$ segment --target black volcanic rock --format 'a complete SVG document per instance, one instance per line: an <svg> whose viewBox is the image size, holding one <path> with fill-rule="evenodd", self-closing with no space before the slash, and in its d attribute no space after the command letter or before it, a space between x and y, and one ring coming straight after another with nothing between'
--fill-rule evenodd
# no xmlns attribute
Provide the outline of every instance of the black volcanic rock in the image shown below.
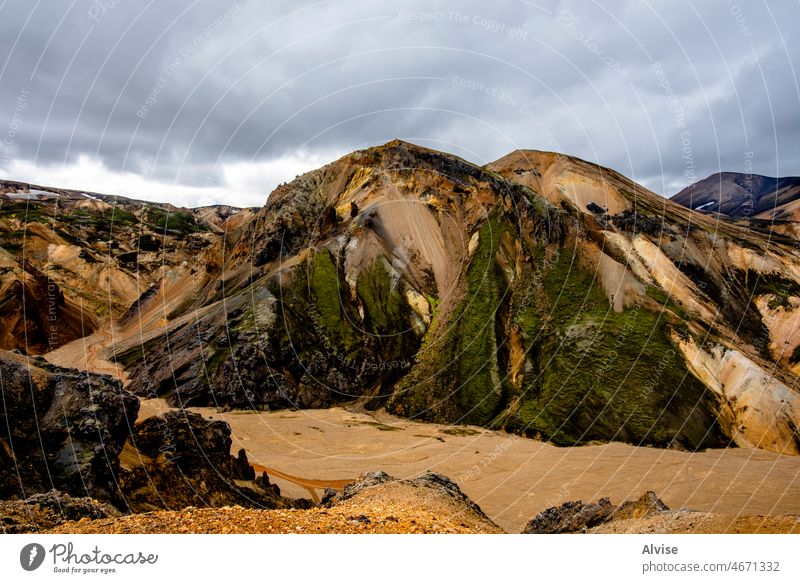
<svg viewBox="0 0 800 583"><path fill-rule="evenodd" d="M342 501L351 498L364 489L398 480L383 471L376 471L374 472L367 472L363 474L355 481L346 485L341 494L337 497L337 501Z"/></svg>
<svg viewBox="0 0 800 583"><path fill-rule="evenodd" d="M670 510L652 491L648 491L637 500L627 501L618 506L613 505L608 498L601 498L598 502L585 504L580 500L567 502L557 507L548 508L530 520L523 530L521 534L556 534L582 532L605 523L621 520L642 518Z"/></svg>
<svg viewBox="0 0 800 583"><path fill-rule="evenodd" d="M129 509L134 512L142 512L158 509L180 509L188 506L203 507L214 507L237 504L242 506L268 508L308 506L305 500L294 501L279 497L279 490L272 488L265 476L257 479L244 451L240 450L237 458L230 455L232 441L230 426L223 421L205 419L198 414L186 411L172 411L161 415L146 419L135 426L129 445L123 455L123 463L120 472L120 486Z"/></svg>
<svg viewBox="0 0 800 583"><path fill-rule="evenodd" d="M30 360L10 352L0 352L0 379L3 396L0 414L0 498L25 497L34 492L43 492L55 488L78 498L86 495L105 500L118 500L117 478L118 458L138 412L139 403L136 397L122 388L121 383L113 378L53 366L40 359Z"/></svg>
<svg viewBox="0 0 800 583"><path fill-rule="evenodd" d="M106 512L94 511L94 505L82 499L86 496L132 511L192 506L220 506L234 504L253 507L307 507L310 501L284 499L265 474L257 478L244 450L240 450L237 457L231 455L231 429L226 422L208 420L195 413L176 410L135 424L140 401L113 378L54 366L37 357L30 359L16 353L0 352L0 380L3 398L0 413L0 499L21 499L50 516L48 524L57 524L56 514L70 520L84 517L95 518ZM38 528L35 523L9 519L6 525L17 533Z"/></svg>
<svg viewBox="0 0 800 583"><path fill-rule="evenodd" d="M557 534L582 531L605 522L611 515L615 508L608 498L602 498L596 503L585 504L581 501L567 502L558 507L549 508L530 520L521 534Z"/></svg>

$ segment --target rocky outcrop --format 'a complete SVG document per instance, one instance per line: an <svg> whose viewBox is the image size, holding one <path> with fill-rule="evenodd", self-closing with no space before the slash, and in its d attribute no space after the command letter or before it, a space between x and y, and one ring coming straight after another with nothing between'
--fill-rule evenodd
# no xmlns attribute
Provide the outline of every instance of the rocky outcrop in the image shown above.
<svg viewBox="0 0 800 583"><path fill-rule="evenodd" d="M647 491L638 500L630 500L625 502L616 508L610 517L610 521L624 520L645 518L669 511L669 508L659 499L655 493L651 491Z"/></svg>
<svg viewBox="0 0 800 583"><path fill-rule="evenodd" d="M75 302L68 302L63 291L56 282L25 259L17 259L0 247L0 326L0 349L20 350L30 354L41 354L92 332L94 328L94 317Z"/></svg>
<svg viewBox="0 0 800 583"><path fill-rule="evenodd" d="M118 501L117 475L119 455L137 416L139 403L136 397L122 388L121 383L113 378L53 366L40 359L30 359L11 352L0 351L0 381L3 397L0 407L0 498L25 498L35 492L45 492L55 488L72 496L90 496L105 500Z"/></svg>
<svg viewBox="0 0 800 583"><path fill-rule="evenodd" d="M100 534L123 533L135 534L158 533L265 534L287 533L298 534L326 533L331 534L458 534L462 533L483 534L498 534L504 532L463 496L448 478L430 473L411 480L397 480L380 471L363 476L350 487L348 496L326 506L315 506L301 511L280 509L248 509L237 506L227 506L220 508L198 508L190 507L177 511L157 511L125 516L112 520L73 522L51 529L50 533L96 533Z"/></svg>
<svg viewBox="0 0 800 583"><path fill-rule="evenodd" d="M374 472L367 472L363 474L355 481L345 486L341 494L339 495L328 496L330 502L342 501L351 498L363 490L369 488L391 482L397 481L397 479L382 471L376 471Z"/></svg>
<svg viewBox="0 0 800 583"><path fill-rule="evenodd" d="M12 499L2 508L7 508L6 530L19 532L52 527L60 521L111 515L107 506L98 507L95 498L123 510L139 512L157 509L179 509L188 506L221 506L235 504L249 507L282 508L310 506L310 501L283 499L277 486L270 483L266 474L257 477L243 449L235 457L231 455L231 430L226 422L208 420L192 412L174 411L135 424L140 402L114 378L57 367L39 358L31 359L15 353L0 352L0 380L3 397L0 412L0 499ZM26 511L33 519L20 518Z"/></svg>
<svg viewBox="0 0 800 583"><path fill-rule="evenodd" d="M324 503L329 506L334 506L357 496L367 490L380 487L389 484L394 484L416 488L422 488L432 491L450 500L462 510L490 523L491 521L476 503L464 494L456 483L446 476L431 471L427 471L412 479L400 479L393 477L382 471L362 473L359 479L345 486L341 494L336 495L335 491L325 494ZM424 495L419 497L424 500Z"/></svg>
<svg viewBox="0 0 800 583"><path fill-rule="evenodd" d="M579 532L605 522L614 511L614 507L608 498L602 498L596 503L585 504L581 501L567 502L558 507L551 507L539 514L528 522L521 534L557 534L575 532Z"/></svg>
<svg viewBox="0 0 800 583"><path fill-rule="evenodd" d="M172 411L143 421L136 425L122 455L122 466L120 472L120 485L126 507L133 512L142 512L160 509L180 509L188 506L203 507L215 507L235 504L246 507L269 508L306 507L310 501L281 498L279 489L270 483L265 473L257 478L242 449L235 458L230 453L232 443L230 427L226 422L208 420L195 413L184 411Z"/></svg>
<svg viewBox="0 0 800 583"><path fill-rule="evenodd" d="M608 498L601 498L598 502L585 504L581 501L575 501L567 502L558 507L550 507L530 520L523 530L521 534L555 534L584 532L592 528L614 521L645 518L669 510L667 506L652 492L648 491L637 500L627 501L618 506L613 505Z"/></svg>
<svg viewBox="0 0 800 583"><path fill-rule="evenodd" d="M0 533L15 534L34 532L51 528L68 521L91 520L116 517L120 516L120 512L113 506L88 497L75 498L54 489L48 492L34 495L25 500L14 500L0 501Z"/></svg>

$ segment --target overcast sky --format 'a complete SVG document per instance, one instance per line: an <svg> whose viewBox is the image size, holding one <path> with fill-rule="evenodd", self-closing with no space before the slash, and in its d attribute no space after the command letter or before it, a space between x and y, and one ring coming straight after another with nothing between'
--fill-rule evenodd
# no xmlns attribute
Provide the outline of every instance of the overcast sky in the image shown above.
<svg viewBox="0 0 800 583"><path fill-rule="evenodd" d="M800 3L733 0L711 2L647 1L603 3L512 0L419 2L247 0L229 4L218 0L76 0L72 1L0 0L0 177L192 205L222 202L241 206L262 204L275 185L353 150L399 138L451 152L482 165L518 148L558 150L614 168L660 193L671 195L691 182L720 170L800 176Z"/></svg>

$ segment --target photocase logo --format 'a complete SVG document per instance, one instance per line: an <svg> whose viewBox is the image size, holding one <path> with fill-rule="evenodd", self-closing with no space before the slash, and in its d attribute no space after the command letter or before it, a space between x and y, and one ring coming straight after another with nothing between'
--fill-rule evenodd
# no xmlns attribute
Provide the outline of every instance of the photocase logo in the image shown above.
<svg viewBox="0 0 800 583"><path fill-rule="evenodd" d="M27 571L33 571L39 568L42 564L45 558L46 553L44 547L37 543L30 543L23 547L20 553L20 563L23 569Z"/></svg>

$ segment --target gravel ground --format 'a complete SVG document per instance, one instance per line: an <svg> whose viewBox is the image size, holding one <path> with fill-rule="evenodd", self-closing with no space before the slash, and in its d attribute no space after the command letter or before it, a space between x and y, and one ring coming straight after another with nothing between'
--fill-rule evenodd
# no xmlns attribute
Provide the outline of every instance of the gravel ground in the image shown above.
<svg viewBox="0 0 800 583"><path fill-rule="evenodd" d="M641 519L614 522L596 527L588 532L602 534L624 534L629 533L652 534L785 534L800 533L800 516L743 516L686 511L675 511Z"/></svg>
<svg viewBox="0 0 800 583"><path fill-rule="evenodd" d="M208 508L188 508L181 511L161 511L109 519L85 520L66 523L47 532L53 533L86 534L138 534L161 533L165 534L198 533L238 534L275 533L331 533L354 534L362 533L415 534L502 533L500 528L459 503L435 490L398 483L391 483L364 490L352 498L329 508L315 508L307 510L257 510L238 507Z"/></svg>

